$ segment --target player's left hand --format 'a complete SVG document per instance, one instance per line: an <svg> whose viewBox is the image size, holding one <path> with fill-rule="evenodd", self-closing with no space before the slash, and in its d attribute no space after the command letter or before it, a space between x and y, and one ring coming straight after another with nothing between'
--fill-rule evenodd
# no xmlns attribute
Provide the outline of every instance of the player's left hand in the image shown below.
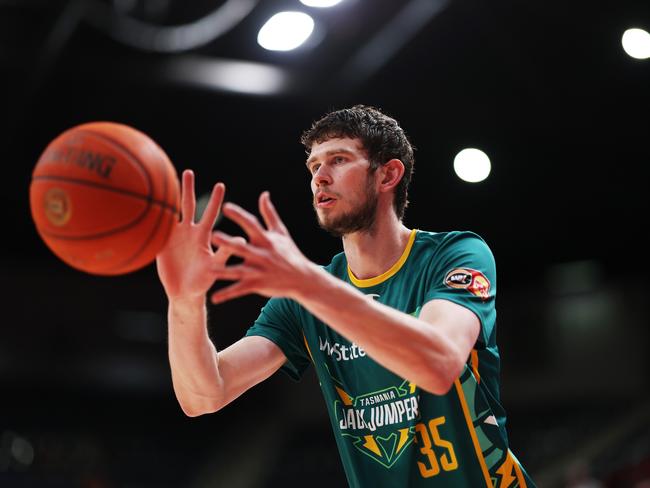
<svg viewBox="0 0 650 488"><path fill-rule="evenodd" d="M213 293L210 298L212 303L216 304L248 294L255 293L269 297L278 296L293 298L307 285L316 265L305 257L294 242L272 203L268 192L263 192L259 199L259 209L264 221L265 228L256 217L237 205L230 203L224 204L222 212L225 216L239 225L248 235L248 243L219 231L213 233L212 242L215 246L243 259L243 263L224 267L217 274L217 279L231 280L235 283Z"/></svg>

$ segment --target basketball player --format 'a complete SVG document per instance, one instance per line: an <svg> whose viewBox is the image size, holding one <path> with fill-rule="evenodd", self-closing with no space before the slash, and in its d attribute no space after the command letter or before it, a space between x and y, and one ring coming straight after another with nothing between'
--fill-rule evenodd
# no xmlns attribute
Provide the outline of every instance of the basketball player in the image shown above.
<svg viewBox="0 0 650 488"><path fill-rule="evenodd" d="M469 231L436 233L406 228L402 222L414 161L412 146L396 121L372 107L357 106L327 114L303 134L315 210L320 227L342 238L344 252L336 255L325 268L310 262L296 246L266 192L259 197L259 209L264 222L232 203L223 204L223 214L243 228L249 239L211 232L224 196L225 186L217 183L201 220L194 224L195 204L193 173L184 171L182 185L182 218L173 232L170 243L157 259L158 271L169 300L169 354L174 388L182 409L189 417L215 412L279 369L298 379L312 363L320 382L349 485L353 487L533 487L532 482L508 446L505 411L499 402L499 356L496 340L496 276L494 258L484 240ZM207 335L205 296L217 278L234 282L210 296L214 305L254 292L271 298L244 338L218 353ZM239 265L225 265L231 254L244 259Z"/></svg>

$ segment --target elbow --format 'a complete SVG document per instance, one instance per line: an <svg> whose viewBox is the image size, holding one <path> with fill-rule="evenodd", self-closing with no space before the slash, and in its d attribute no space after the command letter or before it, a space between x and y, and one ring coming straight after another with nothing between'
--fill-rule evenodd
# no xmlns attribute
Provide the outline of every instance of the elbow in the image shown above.
<svg viewBox="0 0 650 488"><path fill-rule="evenodd" d="M222 388L214 388L210 390L189 387L179 381L172 375L172 380L175 397L183 413L189 417L195 417L216 412L222 408L228 403L224 401L224 393Z"/></svg>
<svg viewBox="0 0 650 488"><path fill-rule="evenodd" d="M184 414L188 417L192 418L200 416L204 414L205 413L198 410L197 410L181 406L181 408Z"/></svg>
<svg viewBox="0 0 650 488"><path fill-rule="evenodd" d="M188 417L197 417L219 411L224 405L214 400L208 399L192 400L194 401L184 400L179 398L179 404L184 414Z"/></svg>
<svg viewBox="0 0 650 488"><path fill-rule="evenodd" d="M181 408L183 412L187 417L194 418L209 413L206 411L202 410L191 407L181 405Z"/></svg>

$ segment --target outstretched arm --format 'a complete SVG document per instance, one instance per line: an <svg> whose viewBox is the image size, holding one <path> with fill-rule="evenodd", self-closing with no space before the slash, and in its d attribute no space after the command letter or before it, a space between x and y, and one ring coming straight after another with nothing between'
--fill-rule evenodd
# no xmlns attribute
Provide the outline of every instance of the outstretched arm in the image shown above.
<svg viewBox="0 0 650 488"><path fill-rule="evenodd" d="M223 199L225 188L223 184L215 185L209 202L200 221L195 223L195 209L194 174L190 171L184 171L182 179L182 219L175 224L169 242L157 257L158 273L169 301L168 315L169 355L174 390L182 409L187 415L194 416L218 410L240 395L249 388L267 378L287 360L281 350L269 340L259 337L244 338L218 354L208 335L205 296L217 277L217 271L225 264L232 252L225 248L219 248L215 253L210 242L210 236ZM244 238L235 238L234 242L245 243Z"/></svg>
<svg viewBox="0 0 650 488"><path fill-rule="evenodd" d="M300 292L298 300L315 315L350 340L358 344L376 361L402 377L408 379L429 392L437 394L446 394L461 371L478 337L480 326L477 316L466 308L446 300L432 300L424 305L418 317L401 312L369 298L346 283L320 269L309 280L310 285Z"/></svg>
<svg viewBox="0 0 650 488"><path fill-rule="evenodd" d="M212 294L212 302L217 303L250 293L257 293L268 296L284 296L294 299L335 330L361 346L375 360L397 374L417 384L425 390L438 394L446 393L460 373L478 336L480 328L479 320L473 312L461 306L445 300L433 300L425 304L418 319L370 299L351 286L337 279L307 259L296 246L272 204L268 192L260 196L260 212L266 224L265 229L254 216L234 204L224 205L224 214L243 228L250 238L248 243L218 232L214 233L213 240L215 244L244 259L244 264L223 267L218 273L220 278L235 281L233 285Z"/></svg>

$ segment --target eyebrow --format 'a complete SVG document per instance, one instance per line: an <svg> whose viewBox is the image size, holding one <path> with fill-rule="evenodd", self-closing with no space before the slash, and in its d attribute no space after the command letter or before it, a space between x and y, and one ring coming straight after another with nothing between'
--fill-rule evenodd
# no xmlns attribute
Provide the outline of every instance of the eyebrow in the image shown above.
<svg viewBox="0 0 650 488"><path fill-rule="evenodd" d="M341 153L349 155L354 155L354 152L348 149L342 148L338 148L326 152L323 156L328 157ZM310 157L305 163L307 167L318 158L314 157Z"/></svg>

